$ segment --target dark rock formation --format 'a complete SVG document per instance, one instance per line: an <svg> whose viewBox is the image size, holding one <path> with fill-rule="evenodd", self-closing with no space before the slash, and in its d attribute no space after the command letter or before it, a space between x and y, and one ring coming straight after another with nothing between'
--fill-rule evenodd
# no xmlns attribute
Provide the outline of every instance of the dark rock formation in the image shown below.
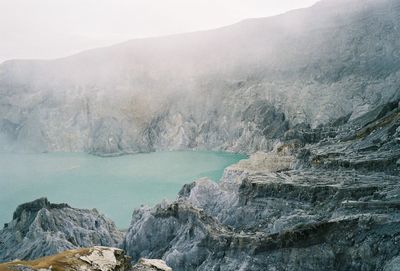
<svg viewBox="0 0 400 271"><path fill-rule="evenodd" d="M351 121L338 128L334 138L326 138L318 144L309 146L302 151L309 154L303 157L307 157L308 161L316 167L321 168L339 169L341 168L346 169L369 170L392 172L392 174L399 174L399 167L397 162L400 158L399 129L400 123L400 108L398 101L378 107L374 110Z"/></svg>
<svg viewBox="0 0 400 271"><path fill-rule="evenodd" d="M19 221L23 219L22 215L29 214L36 215L36 213L42 209L49 209L47 210L56 209L71 208L68 204L64 203L58 204L50 203L47 198L41 198L34 201L26 203L19 205L13 215L13 220L17 220Z"/></svg>

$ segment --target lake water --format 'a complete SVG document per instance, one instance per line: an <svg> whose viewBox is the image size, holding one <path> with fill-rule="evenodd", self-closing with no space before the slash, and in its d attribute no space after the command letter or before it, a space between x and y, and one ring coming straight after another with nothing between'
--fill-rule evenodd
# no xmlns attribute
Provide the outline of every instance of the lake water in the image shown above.
<svg viewBox="0 0 400 271"><path fill-rule="evenodd" d="M13 212L18 205L42 197L47 197L51 202L58 203L65 202L73 207L82 208L96 208L116 223L119 228L128 228L133 210L143 204L151 206L165 199L174 200L183 184L188 183L201 177L209 177L214 180L219 180L225 167L245 158L243 155L217 152L200 152L180 151L178 152L160 152L108 158L103 158L80 153L13 154L5 153L0 154L0 226L11 220Z"/></svg>

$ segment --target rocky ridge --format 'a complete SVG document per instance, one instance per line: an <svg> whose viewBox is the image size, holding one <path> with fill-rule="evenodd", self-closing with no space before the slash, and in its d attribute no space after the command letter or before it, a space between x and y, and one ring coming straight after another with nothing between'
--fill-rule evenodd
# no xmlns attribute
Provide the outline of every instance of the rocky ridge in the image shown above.
<svg viewBox="0 0 400 271"><path fill-rule="evenodd" d="M32 202L20 205L14 213L12 221L4 225L4 228L0 232L0 262L9 261L16 259L34 259L41 257L58 253L67 250L85 247L99 246L118 247L122 241L123 235L116 227L114 223L100 214L95 209L91 210L79 209L72 208L66 204L52 204L45 197Z"/></svg>

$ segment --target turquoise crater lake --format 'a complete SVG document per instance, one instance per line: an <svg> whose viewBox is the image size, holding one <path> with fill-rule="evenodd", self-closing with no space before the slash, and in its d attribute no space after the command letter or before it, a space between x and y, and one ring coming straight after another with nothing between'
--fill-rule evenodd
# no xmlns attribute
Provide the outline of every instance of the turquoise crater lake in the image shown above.
<svg viewBox="0 0 400 271"><path fill-rule="evenodd" d="M82 208L95 208L113 220L119 228L127 228L131 219L132 211L141 205L147 205L151 206L165 199L174 200L183 184L188 183L201 177L208 177L216 181L222 176L224 168L246 157L238 154L216 152L190 151L177 151L175 152L159 152L108 158L103 158L81 153L12 154L8 153L0 153L0 223L4 224L11 221L13 212L18 205L42 197L47 197L51 202L58 203L65 202L73 207Z"/></svg>

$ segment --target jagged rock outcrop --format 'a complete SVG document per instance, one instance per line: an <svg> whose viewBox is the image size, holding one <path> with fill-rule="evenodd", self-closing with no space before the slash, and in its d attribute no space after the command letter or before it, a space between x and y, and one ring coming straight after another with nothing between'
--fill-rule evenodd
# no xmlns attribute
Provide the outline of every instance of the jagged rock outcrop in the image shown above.
<svg viewBox="0 0 400 271"><path fill-rule="evenodd" d="M119 246L123 238L123 234L117 230L114 223L100 214L95 209L91 210L72 208L65 204L52 204L45 197L32 202L23 204L19 206L14 213L12 221L4 225L4 227L0 232L0 262L18 259L26 260L54 254L65 250L74 249L82 247L91 247L97 245L115 247Z"/></svg>
<svg viewBox="0 0 400 271"><path fill-rule="evenodd" d="M123 250L114 248L102 247L97 246L92 249L90 249L88 253L84 255L79 256L80 260L86 263L89 267L91 269L102 271L125 271L129 270L131 266L130 263L130 257L126 256ZM77 269L79 270L85 269L84 265L80 267Z"/></svg>
<svg viewBox="0 0 400 271"><path fill-rule="evenodd" d="M49 61L7 61L0 66L0 149L50 151L84 151L101 155L110 155L168 149L217 149L251 153L260 150L271 150L284 133L303 123L313 128L343 116L352 120L380 105L399 99L400 67L400 34L397 30L400 26L400 3L396 0L323 0L312 7L269 18L253 19L216 30L158 38L135 40L111 47L88 51L71 57ZM307 140L319 140L318 131L314 131Z"/></svg>
<svg viewBox="0 0 400 271"><path fill-rule="evenodd" d="M172 203L162 203L153 208L142 208L134 212L132 223L126 235L123 246L133 258L148 257L162 258L175 270L353 270L395 270L400 254L398 243L400 239L400 183L398 158L400 154L398 134L400 124L398 103L390 103L351 120L343 119L317 129L305 126L291 135L297 135L298 144L292 144L293 137L277 145L273 153L257 153L227 169L219 184L205 178L184 186L179 194L178 200ZM318 135L307 138L322 139L313 143L305 139L304 133ZM331 162L340 159L353 159L354 163ZM327 130L331 131L330 136L318 134ZM347 144L339 149L339 144Z"/></svg>
<svg viewBox="0 0 400 271"><path fill-rule="evenodd" d="M53 270L58 271L66 270L77 271L127 271L131 269L130 257L126 256L124 251L120 249L109 247L104 247L96 246L96 247L73 250L68 250L58 254L37 259L30 261L16 261L0 264L0 271L9 271L13 270L20 271L33 271L38 270L45 271L49 271ZM151 269L145 269L142 271L151 271Z"/></svg>

